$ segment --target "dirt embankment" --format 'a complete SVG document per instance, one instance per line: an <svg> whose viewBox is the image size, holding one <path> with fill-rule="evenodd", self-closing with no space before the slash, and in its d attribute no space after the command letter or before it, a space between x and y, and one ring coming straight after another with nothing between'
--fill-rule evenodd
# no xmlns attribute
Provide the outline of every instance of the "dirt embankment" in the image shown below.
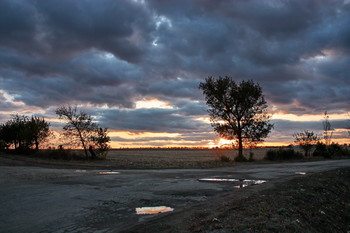
<svg viewBox="0 0 350 233"><path fill-rule="evenodd" d="M316 232L350 232L350 168L346 168L321 173L311 174L282 183L278 183L272 188L254 192L249 195L242 195L240 199L235 196L237 192L214 199L207 203L179 212L171 214L137 226L125 232Z"/></svg>

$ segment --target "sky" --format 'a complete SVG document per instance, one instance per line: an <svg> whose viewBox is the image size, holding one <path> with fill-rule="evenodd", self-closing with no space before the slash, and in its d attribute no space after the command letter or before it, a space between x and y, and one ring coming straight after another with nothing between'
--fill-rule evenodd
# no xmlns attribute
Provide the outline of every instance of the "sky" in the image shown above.
<svg viewBox="0 0 350 233"><path fill-rule="evenodd" d="M261 85L275 127L263 145L287 145L293 143L293 133L309 130L321 135L323 115L327 110L333 130L333 141L350 144L349 136L345 128L350 125L350 24L350 0L188 0L0 0L0 122L4 123L14 114L44 116L55 130L63 125L56 119L55 110L60 105L74 105L94 116L100 125L109 129L113 147L210 146L226 143L214 133L210 123L204 97L198 85L208 77L231 76L238 82L242 80L253 80Z"/></svg>

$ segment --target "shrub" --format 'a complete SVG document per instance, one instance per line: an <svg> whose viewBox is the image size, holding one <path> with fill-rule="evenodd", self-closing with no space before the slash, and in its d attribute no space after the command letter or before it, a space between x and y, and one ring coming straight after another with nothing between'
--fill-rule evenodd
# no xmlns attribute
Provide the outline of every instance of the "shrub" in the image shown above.
<svg viewBox="0 0 350 233"><path fill-rule="evenodd" d="M314 153L313 151L313 156L320 156L326 158L331 158L333 154L329 151L329 146L328 146L325 144L320 142L316 144L316 147Z"/></svg>
<svg viewBox="0 0 350 233"><path fill-rule="evenodd" d="M229 150L220 148L216 148L215 150L214 148L215 156L216 160L223 162L229 162L230 160L229 155L228 157Z"/></svg>
<svg viewBox="0 0 350 233"><path fill-rule="evenodd" d="M233 160L236 162L246 162L249 160L243 156L238 156Z"/></svg>
<svg viewBox="0 0 350 233"><path fill-rule="evenodd" d="M337 143L332 143L331 145L327 146L327 148L329 152L330 153L334 156L342 156L343 154L342 155L343 148Z"/></svg>
<svg viewBox="0 0 350 233"><path fill-rule="evenodd" d="M230 158L227 156L223 155L220 157L220 161L223 162L230 162Z"/></svg>
<svg viewBox="0 0 350 233"><path fill-rule="evenodd" d="M270 161L277 160L286 160L299 159L303 158L303 154L293 150L295 149L286 149L280 148L277 150L268 150L265 157L266 160L272 160Z"/></svg>
<svg viewBox="0 0 350 233"><path fill-rule="evenodd" d="M36 153L35 156L44 158L55 159L71 160L73 159L80 160L84 159L84 155L83 154L73 150L54 149L46 149L48 150L43 150Z"/></svg>
<svg viewBox="0 0 350 233"><path fill-rule="evenodd" d="M254 156L254 154L251 150L249 153L249 157L248 161L251 162L255 161Z"/></svg>
<svg viewBox="0 0 350 233"><path fill-rule="evenodd" d="M346 156L350 155L350 151L346 148L344 148L340 145L337 143L333 143L330 145L328 145L328 146L323 143L318 143L316 146L316 148L313 154L313 156L321 156L325 158L331 158L334 156Z"/></svg>

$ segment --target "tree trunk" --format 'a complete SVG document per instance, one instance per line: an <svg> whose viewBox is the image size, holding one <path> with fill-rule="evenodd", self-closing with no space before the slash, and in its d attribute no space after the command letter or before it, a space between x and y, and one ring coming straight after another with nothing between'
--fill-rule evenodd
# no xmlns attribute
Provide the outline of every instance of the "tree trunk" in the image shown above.
<svg viewBox="0 0 350 233"><path fill-rule="evenodd" d="M243 158L243 145L241 132L239 132L238 135L238 142L239 146L238 151L238 158Z"/></svg>
<svg viewBox="0 0 350 233"><path fill-rule="evenodd" d="M83 139L81 139L84 150L84 152L87 160L89 158L87 150Z"/></svg>
<svg viewBox="0 0 350 233"><path fill-rule="evenodd" d="M89 158L86 146L83 138L81 133L79 129L77 129L79 134L80 139L82 143L84 150L84 152L87 160Z"/></svg>
<svg viewBox="0 0 350 233"><path fill-rule="evenodd" d="M243 160L243 148L242 135L242 131L241 124L240 120L237 121L237 125L238 131L237 131L238 147L238 160Z"/></svg>
<svg viewBox="0 0 350 233"><path fill-rule="evenodd" d="M35 150L38 151L39 149L39 143L37 138L35 138Z"/></svg>
<svg viewBox="0 0 350 233"><path fill-rule="evenodd" d="M92 146L90 144L89 151L93 159L96 159L97 157L95 152L94 151Z"/></svg>

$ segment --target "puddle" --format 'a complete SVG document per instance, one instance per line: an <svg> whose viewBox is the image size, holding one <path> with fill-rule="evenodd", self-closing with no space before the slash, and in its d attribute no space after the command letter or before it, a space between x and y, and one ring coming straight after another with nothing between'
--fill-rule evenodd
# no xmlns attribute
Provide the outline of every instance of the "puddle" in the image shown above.
<svg viewBox="0 0 350 233"><path fill-rule="evenodd" d="M202 179L198 179L199 181L212 182L236 182L241 181L237 179L225 178L204 178Z"/></svg>
<svg viewBox="0 0 350 233"><path fill-rule="evenodd" d="M141 215L148 215L162 213L166 212L170 212L174 210L173 208L165 206L158 206L154 207L144 207L136 208L136 214Z"/></svg>
<svg viewBox="0 0 350 233"><path fill-rule="evenodd" d="M295 174L302 175L306 175L306 172L295 172Z"/></svg>
<svg viewBox="0 0 350 233"><path fill-rule="evenodd" d="M237 188L243 188L251 185L255 185L262 184L267 182L267 180L258 180L242 179L224 178L205 178L201 179L198 179L198 181L207 182L234 182L236 185L232 187Z"/></svg>
<svg viewBox="0 0 350 233"><path fill-rule="evenodd" d="M242 181L245 183L254 184L254 185L266 183L268 181L264 180L248 180L246 179Z"/></svg>
<svg viewBox="0 0 350 233"><path fill-rule="evenodd" d="M232 186L235 188L243 188L249 186L246 184L240 184L242 185Z"/></svg>
<svg viewBox="0 0 350 233"><path fill-rule="evenodd" d="M239 185L233 187L236 188L242 188L252 185L257 185L262 184L268 182L265 180L248 180L246 179L241 181L243 182Z"/></svg>
<svg viewBox="0 0 350 233"><path fill-rule="evenodd" d="M111 175L120 174L120 172L112 171L100 171L102 172L97 172L97 174L106 175Z"/></svg>

